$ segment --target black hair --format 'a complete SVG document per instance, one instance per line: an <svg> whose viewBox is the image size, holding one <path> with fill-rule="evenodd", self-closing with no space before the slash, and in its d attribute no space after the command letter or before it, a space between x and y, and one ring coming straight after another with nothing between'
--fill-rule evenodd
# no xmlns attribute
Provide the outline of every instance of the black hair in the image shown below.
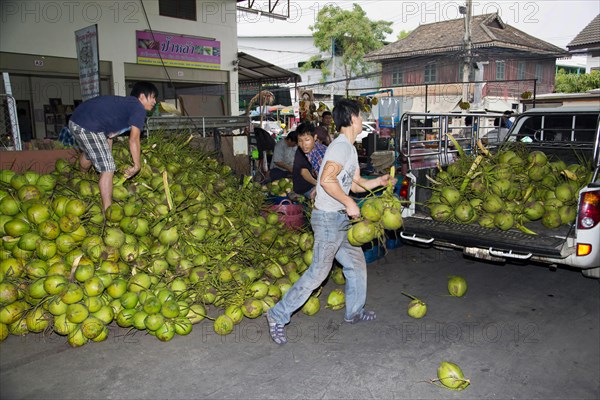
<svg viewBox="0 0 600 400"><path fill-rule="evenodd" d="M156 98L158 95L158 91L157 87L153 84L145 81L141 81L134 84L131 91L130 95L139 98L140 95L143 94L147 97L150 97L153 93Z"/></svg>
<svg viewBox="0 0 600 400"><path fill-rule="evenodd" d="M329 111L324 111L322 114L322 118L329 115L330 116L332 116L332 113Z"/></svg>
<svg viewBox="0 0 600 400"><path fill-rule="evenodd" d="M296 129L296 133L297 137L304 135L309 134L314 137L315 127L312 123L308 122L304 122L300 124L299 124Z"/></svg>
<svg viewBox="0 0 600 400"><path fill-rule="evenodd" d="M470 126L472 125L472 116L466 116L465 119L465 125Z"/></svg>
<svg viewBox="0 0 600 400"><path fill-rule="evenodd" d="M293 143L297 143L298 141L298 135L297 131L292 131L287 134L286 139L292 141Z"/></svg>
<svg viewBox="0 0 600 400"><path fill-rule="evenodd" d="M348 127L352 125L352 117L353 115L358 117L360 114L360 107L357 101L346 99L341 99L335 106L333 110L333 115L335 126L339 129L343 127Z"/></svg>

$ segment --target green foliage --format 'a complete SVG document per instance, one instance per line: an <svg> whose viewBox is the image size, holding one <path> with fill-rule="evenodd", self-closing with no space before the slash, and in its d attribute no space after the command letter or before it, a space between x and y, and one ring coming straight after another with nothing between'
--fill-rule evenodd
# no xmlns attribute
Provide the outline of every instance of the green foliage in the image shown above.
<svg viewBox="0 0 600 400"><path fill-rule="evenodd" d="M398 35L397 38L397 40L401 40L407 37L412 31L406 30L401 30Z"/></svg>
<svg viewBox="0 0 600 400"><path fill-rule="evenodd" d="M555 93L581 93L590 90L600 88L600 71L595 70L588 74L567 74L564 70L560 69L557 74L555 80Z"/></svg>
<svg viewBox="0 0 600 400"><path fill-rule="evenodd" d="M353 76L366 73L370 64L362 59L366 54L382 47L386 34L392 33L391 22L382 20L373 21L368 18L362 8L357 4L353 4L353 10L344 10L334 4L328 4L319 11L315 24L309 27L313 33L314 44L322 52L331 51L333 42L337 54L342 54L340 57L336 56L336 64L343 66L347 87ZM332 73L331 59L327 63L323 63L322 69L324 81ZM304 65L303 70L309 70L311 66L310 62ZM320 60L320 56L314 56L310 61Z"/></svg>

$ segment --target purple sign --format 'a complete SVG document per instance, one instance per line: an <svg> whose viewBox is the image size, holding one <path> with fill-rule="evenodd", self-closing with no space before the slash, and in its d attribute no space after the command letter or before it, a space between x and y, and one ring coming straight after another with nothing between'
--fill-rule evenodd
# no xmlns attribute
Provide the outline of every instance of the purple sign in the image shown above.
<svg viewBox="0 0 600 400"><path fill-rule="evenodd" d="M136 31L137 55L137 64L163 65L187 68L207 69L216 70L220 70L220 42L218 41L191 37L174 34L154 33L143 31Z"/></svg>

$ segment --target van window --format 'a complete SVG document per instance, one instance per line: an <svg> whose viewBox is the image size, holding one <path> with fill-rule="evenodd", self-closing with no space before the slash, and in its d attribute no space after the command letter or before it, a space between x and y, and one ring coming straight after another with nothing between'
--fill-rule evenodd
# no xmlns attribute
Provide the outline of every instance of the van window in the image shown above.
<svg viewBox="0 0 600 400"><path fill-rule="evenodd" d="M576 115L575 126L576 134L574 140L582 142L594 142L598 120L598 114L589 114L587 115Z"/></svg>
<svg viewBox="0 0 600 400"><path fill-rule="evenodd" d="M598 121L598 114L581 114L577 115L569 114L548 114L546 115L535 115L522 117L517 123L514 130L516 136L516 140L520 140L524 137L528 137L535 141L542 142L594 142L596 135L596 128Z"/></svg>
<svg viewBox="0 0 600 400"><path fill-rule="evenodd" d="M544 124L543 131L537 135L537 139L541 141L572 141L571 137L573 124L573 115L547 115L544 119Z"/></svg>

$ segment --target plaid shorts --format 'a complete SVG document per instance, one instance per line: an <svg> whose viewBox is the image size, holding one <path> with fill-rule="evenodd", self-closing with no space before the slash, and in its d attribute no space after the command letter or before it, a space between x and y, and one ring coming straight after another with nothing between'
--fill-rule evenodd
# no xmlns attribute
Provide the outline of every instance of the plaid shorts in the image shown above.
<svg viewBox="0 0 600 400"><path fill-rule="evenodd" d="M114 172L116 167L108 141L108 140L104 133L100 132L92 132L83 128L72 121L69 121L69 128L79 147L86 155L88 159L92 162L95 168L99 173L108 172Z"/></svg>

